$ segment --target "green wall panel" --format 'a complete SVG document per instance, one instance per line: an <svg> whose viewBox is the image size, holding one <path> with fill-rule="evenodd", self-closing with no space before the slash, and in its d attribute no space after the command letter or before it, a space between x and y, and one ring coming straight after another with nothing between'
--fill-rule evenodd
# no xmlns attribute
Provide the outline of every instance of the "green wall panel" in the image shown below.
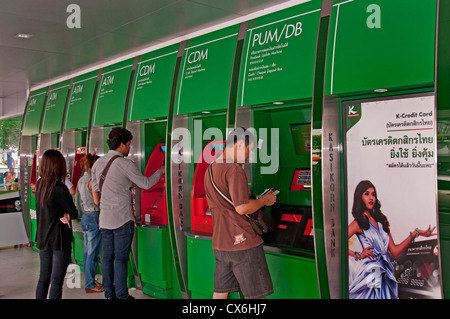
<svg viewBox="0 0 450 319"><path fill-rule="evenodd" d="M188 276L188 288L191 292L191 296L193 299L202 298L207 299L212 298L214 287L214 279L215 259L212 248L212 240L188 237L187 240Z"/></svg>
<svg viewBox="0 0 450 319"><path fill-rule="evenodd" d="M167 273L168 265L169 261L168 256L170 256L168 250L167 251L168 233L167 228L160 229L156 229L141 227L137 228L138 242L138 265L140 273L146 276L147 281L145 282L151 283L162 288L168 288L168 282L167 280L172 278Z"/></svg>
<svg viewBox="0 0 450 319"><path fill-rule="evenodd" d="M436 12L436 0L410 0L407 4L403 1L382 0L366 1L344 1L340 3L336 0L333 10L333 18L330 24L330 43L328 53L327 93L335 94L362 91L371 91L375 89L406 86L416 86L434 81L435 34ZM378 27L373 27L375 22L379 22Z"/></svg>
<svg viewBox="0 0 450 319"><path fill-rule="evenodd" d="M179 294L176 281L173 280L173 261L168 230L167 227L160 228L156 227L147 227L137 226L138 253L138 268L141 275L141 279L143 283L143 291L147 294L162 299L179 297Z"/></svg>
<svg viewBox="0 0 450 319"><path fill-rule="evenodd" d="M239 28L239 25L228 27L190 40L187 44L184 53L181 67L175 104L175 114L184 114L202 111L210 111L223 109L227 109L228 104L233 63L234 56Z"/></svg>
<svg viewBox="0 0 450 319"><path fill-rule="evenodd" d="M68 129L87 128L89 125L89 119L98 73L98 71L93 71L75 78L70 94L65 122L64 129Z"/></svg>
<svg viewBox="0 0 450 319"><path fill-rule="evenodd" d="M122 123L123 119L127 93L134 57L116 64L106 67L100 80L95 104L93 121L93 125L105 125L115 123Z"/></svg>
<svg viewBox="0 0 450 319"><path fill-rule="evenodd" d="M238 106L251 105L311 97L314 73L315 52L321 1L312 1L249 21L242 60L238 93Z"/></svg>
<svg viewBox="0 0 450 319"><path fill-rule="evenodd" d="M142 55L139 60L135 74L131 94L129 112L127 120L130 121L147 119L152 118L166 117L167 115L171 90L173 74L179 45L177 44L165 48Z"/></svg>
<svg viewBox="0 0 450 319"><path fill-rule="evenodd" d="M314 260L300 257L281 254L277 254L266 252L266 259L274 287L274 293L266 298L271 299L320 299L316 265Z"/></svg>
<svg viewBox="0 0 450 319"><path fill-rule="evenodd" d="M46 95L48 88L42 88L42 89L31 92L26 108L25 114L24 115L22 135L31 135L38 134L40 129L41 118L45 100L46 99Z"/></svg>
<svg viewBox="0 0 450 319"><path fill-rule="evenodd" d="M52 85L49 90L44 112L42 122L42 127L41 132L44 133L60 132L61 128L61 125L64 113L67 96L71 80L68 80L63 82Z"/></svg>

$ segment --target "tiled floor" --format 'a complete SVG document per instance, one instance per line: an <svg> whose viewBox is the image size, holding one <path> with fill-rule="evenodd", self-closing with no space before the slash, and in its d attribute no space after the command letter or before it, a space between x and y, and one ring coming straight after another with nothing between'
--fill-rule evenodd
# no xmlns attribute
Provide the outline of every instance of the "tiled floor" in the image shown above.
<svg viewBox="0 0 450 319"><path fill-rule="evenodd" d="M22 247L18 248L4 248L0 249L0 299L35 299L35 291L39 276L39 266L40 268L39 254L28 247ZM81 288L69 288L66 283L69 282L69 286L73 286L74 281L67 278L63 288L63 299L104 299L104 293L94 293L86 294L84 288L84 273L81 272ZM143 293L142 290L133 288L129 290L131 295L137 299L154 299ZM101 283L101 275L97 275L97 280Z"/></svg>

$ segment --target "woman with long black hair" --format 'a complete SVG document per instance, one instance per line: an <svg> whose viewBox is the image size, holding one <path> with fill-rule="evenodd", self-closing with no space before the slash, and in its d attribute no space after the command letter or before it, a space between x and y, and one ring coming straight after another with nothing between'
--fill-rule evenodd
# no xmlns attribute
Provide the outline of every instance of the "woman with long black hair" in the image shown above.
<svg viewBox="0 0 450 319"><path fill-rule="evenodd" d="M352 212L354 219L350 224L348 228L348 240L355 234L358 238L363 250L359 252L355 251L349 250L349 254L357 262L361 262L349 285L349 295L350 299L398 299L398 285L394 274L394 270L388 252L395 258L399 256L418 236L429 237L435 235L434 231L436 227L431 228L431 224L426 230L421 230L417 228L413 231L399 244L395 244L390 230L390 226L386 216L381 211L381 205L378 199L375 187L369 180L363 180L357 186L354 193L354 198Z"/></svg>
<svg viewBox="0 0 450 319"><path fill-rule="evenodd" d="M49 299L60 299L62 296L62 289L66 272L70 261L71 252L72 232L70 220L78 218L78 212L67 187L64 182L67 171L64 156L57 150L47 150L43 155L39 168L39 173L40 177L36 184L36 208L37 222L36 245L39 250L40 260L40 275L36 290L36 299L46 299L48 294Z"/></svg>

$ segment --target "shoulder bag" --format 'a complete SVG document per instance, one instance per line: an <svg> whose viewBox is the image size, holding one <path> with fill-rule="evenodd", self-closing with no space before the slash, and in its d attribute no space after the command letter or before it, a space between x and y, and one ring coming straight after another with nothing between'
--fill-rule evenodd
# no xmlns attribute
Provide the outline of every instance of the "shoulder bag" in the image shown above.
<svg viewBox="0 0 450 319"><path fill-rule="evenodd" d="M242 215L236 212L240 216L245 220L249 222L256 234L260 235L266 234L270 230L274 230L274 221L271 215L265 210L265 205L255 212L251 214L246 214ZM217 192L219 194L234 208L234 206L230 198L223 194L214 182L212 174L211 164L208 168L208 170L211 182L214 188Z"/></svg>
<svg viewBox="0 0 450 319"><path fill-rule="evenodd" d="M99 187L100 194L101 194L102 186L105 180L106 176L107 173L113 161L119 157L122 157L119 155L115 155L109 160L105 168L100 176Z"/></svg>

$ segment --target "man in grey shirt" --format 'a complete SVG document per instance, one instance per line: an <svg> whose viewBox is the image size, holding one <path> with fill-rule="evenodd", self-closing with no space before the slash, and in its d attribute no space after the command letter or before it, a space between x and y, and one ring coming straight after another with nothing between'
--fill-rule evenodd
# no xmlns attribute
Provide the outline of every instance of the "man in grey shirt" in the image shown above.
<svg viewBox="0 0 450 319"><path fill-rule="evenodd" d="M144 176L133 161L125 158L129 153L132 135L129 130L122 128L114 128L109 134L108 145L110 149L106 155L99 158L92 167L92 187L94 191L94 200L98 200L100 177L110 159L116 155L120 155L112 162L102 186L100 201L100 211L99 226L102 232L103 246L102 272L103 278L103 286L106 298L131 299L127 287L127 265L134 232L134 217L131 206L131 193L130 189L133 183L143 189L148 189L157 183L165 172L165 166L162 167L149 177Z"/></svg>

